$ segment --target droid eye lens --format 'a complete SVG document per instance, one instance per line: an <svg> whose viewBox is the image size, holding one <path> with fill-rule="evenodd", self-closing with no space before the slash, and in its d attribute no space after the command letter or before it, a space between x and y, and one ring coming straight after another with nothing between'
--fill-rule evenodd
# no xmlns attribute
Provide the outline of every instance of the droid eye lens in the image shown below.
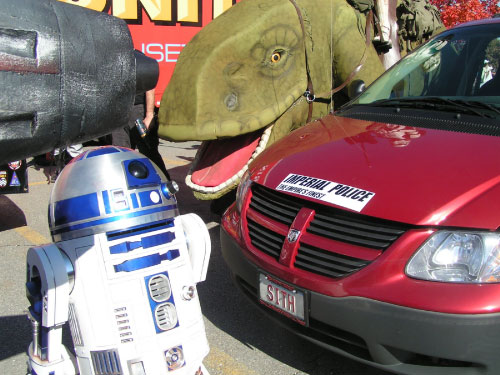
<svg viewBox="0 0 500 375"><path fill-rule="evenodd" d="M130 162L128 166L128 170L131 175L136 178L140 179L144 179L148 177L149 173L147 166L143 163L139 161L135 160L131 162Z"/></svg>

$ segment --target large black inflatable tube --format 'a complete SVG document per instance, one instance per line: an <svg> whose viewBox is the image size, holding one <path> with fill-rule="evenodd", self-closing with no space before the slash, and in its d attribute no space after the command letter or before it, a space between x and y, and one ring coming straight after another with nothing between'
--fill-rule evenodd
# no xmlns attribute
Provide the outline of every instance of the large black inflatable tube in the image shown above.
<svg viewBox="0 0 500 375"><path fill-rule="evenodd" d="M124 21L110 15L54 0L0 0L0 163L16 160L101 136L127 124L129 114L136 92L136 82L141 91L155 87L159 69L155 60L146 62L149 68L137 70L146 74L145 78L136 77L136 60L129 30Z"/></svg>

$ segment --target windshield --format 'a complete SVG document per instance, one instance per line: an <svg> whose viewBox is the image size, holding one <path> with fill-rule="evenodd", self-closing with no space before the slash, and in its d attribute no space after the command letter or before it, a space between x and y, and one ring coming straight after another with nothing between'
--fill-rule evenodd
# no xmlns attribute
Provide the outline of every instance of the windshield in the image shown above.
<svg viewBox="0 0 500 375"><path fill-rule="evenodd" d="M424 103L431 101L433 106L459 105L469 108L473 107L477 108L476 112L491 112L493 117L499 118L500 100L500 74L496 74L498 70L500 61L500 24L484 24L450 30L442 34L403 59L384 74L356 99L349 105L384 105L413 103L418 102L420 106Z"/></svg>

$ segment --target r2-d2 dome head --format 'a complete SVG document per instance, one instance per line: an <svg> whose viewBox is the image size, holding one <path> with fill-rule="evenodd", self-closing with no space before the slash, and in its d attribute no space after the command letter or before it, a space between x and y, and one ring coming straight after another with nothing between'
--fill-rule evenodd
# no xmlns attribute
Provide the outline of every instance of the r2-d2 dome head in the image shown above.
<svg viewBox="0 0 500 375"><path fill-rule="evenodd" d="M54 242L62 241L125 228L131 228L149 223L171 218L179 215L177 204L174 194L177 190L175 183L168 180L156 165L142 154L126 148L109 146L87 151L71 161L62 171L55 184L51 194L49 206L49 224L52 237Z"/></svg>

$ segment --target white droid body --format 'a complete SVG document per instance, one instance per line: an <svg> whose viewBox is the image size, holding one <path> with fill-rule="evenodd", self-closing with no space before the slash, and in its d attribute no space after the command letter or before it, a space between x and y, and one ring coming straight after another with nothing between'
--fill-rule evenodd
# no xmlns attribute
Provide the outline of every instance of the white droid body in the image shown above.
<svg viewBox="0 0 500 375"><path fill-rule="evenodd" d="M192 375L198 372L209 349L195 283L205 280L210 252L210 239L206 226L196 214L179 215L171 184L147 158L131 150L115 147L108 147L86 152L72 162L63 170L54 187L49 208L49 218L51 233L55 243L30 249L27 258L28 273L27 292L31 304L29 315L33 325L33 341L29 349L29 367L32 374L44 375L73 374L119 375L156 374ZM62 324L69 322L76 360L61 345Z"/></svg>

